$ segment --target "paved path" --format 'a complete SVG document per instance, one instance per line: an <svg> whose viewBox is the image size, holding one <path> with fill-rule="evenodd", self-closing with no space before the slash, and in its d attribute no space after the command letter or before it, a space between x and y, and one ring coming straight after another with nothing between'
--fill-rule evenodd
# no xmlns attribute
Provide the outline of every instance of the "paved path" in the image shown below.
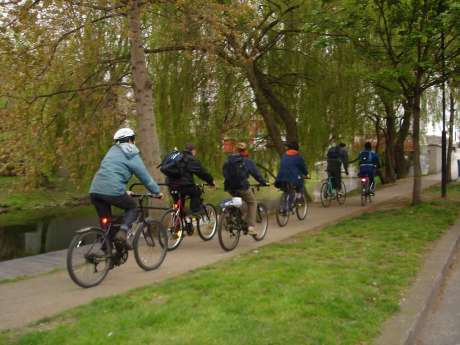
<svg viewBox="0 0 460 345"><path fill-rule="evenodd" d="M202 242L197 236L185 238L179 249L169 253L164 263L158 270L151 272L144 272L136 265L132 255L126 264L110 272L108 276L101 285L90 289L82 289L75 285L70 279L65 271L58 272L12 283L0 284L0 329L17 328L81 304L87 303L98 297L104 297L121 293L133 288L148 285L239 254L250 251L260 246L285 239L298 233L312 230L348 217L360 214L380 204L396 199L406 198L410 196L412 191L412 179L407 179L398 182L398 184L378 190L375 202L369 207L361 207L359 195L348 199L345 206L339 206L334 202L328 210L315 205L311 208L309 217L301 223L292 217L287 227L279 228L272 218L266 239L261 242L256 242L247 236L243 236L237 249L229 253L224 252L219 246L217 238L208 242ZM423 188L439 183L440 179L438 175L423 178Z"/></svg>
<svg viewBox="0 0 460 345"><path fill-rule="evenodd" d="M431 309L419 335L416 342L417 345L460 345L460 248L457 247L454 259L447 274L440 292L434 305Z"/></svg>

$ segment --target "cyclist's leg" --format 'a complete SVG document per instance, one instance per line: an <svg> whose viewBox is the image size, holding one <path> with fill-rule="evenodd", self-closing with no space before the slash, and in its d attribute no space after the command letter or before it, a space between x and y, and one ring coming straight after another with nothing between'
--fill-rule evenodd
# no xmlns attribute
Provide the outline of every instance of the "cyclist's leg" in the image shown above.
<svg viewBox="0 0 460 345"><path fill-rule="evenodd" d="M241 190L240 189L239 194L244 201L246 202L247 206L247 213L245 219L248 225L248 227L255 227L256 223L257 203L256 198L254 194L251 189L246 189L248 190Z"/></svg>
<svg viewBox="0 0 460 345"><path fill-rule="evenodd" d="M139 213L138 206L136 202L132 197L125 193L120 196L105 196L106 201L110 202L112 205L124 210L122 225L120 226L120 230L127 232L130 228L132 224L136 221Z"/></svg>
<svg viewBox="0 0 460 345"><path fill-rule="evenodd" d="M341 179L340 168L337 169L337 168L332 171L331 172L331 176L333 177L332 181L332 185L335 190L338 191L341 189Z"/></svg>
<svg viewBox="0 0 460 345"><path fill-rule="evenodd" d="M190 198L190 212L197 215L200 214L202 206L201 207L202 202L201 197L201 190L195 185L192 185L188 186L184 186L180 189L183 195L188 195Z"/></svg>
<svg viewBox="0 0 460 345"><path fill-rule="evenodd" d="M99 194L91 193L90 196L90 200L91 202L94 206L98 215L101 228L105 230L107 229L109 223L111 223L111 204L104 200ZM103 221L103 219L107 219L107 221Z"/></svg>
<svg viewBox="0 0 460 345"><path fill-rule="evenodd" d="M295 187L296 197L296 201L297 201L302 198L305 188L304 184L303 183L301 184L297 184Z"/></svg>
<svg viewBox="0 0 460 345"><path fill-rule="evenodd" d="M370 190L372 193L375 191L375 177L374 179L375 173L375 169L373 168L371 169L369 169L369 173L368 174L369 178L369 182Z"/></svg>

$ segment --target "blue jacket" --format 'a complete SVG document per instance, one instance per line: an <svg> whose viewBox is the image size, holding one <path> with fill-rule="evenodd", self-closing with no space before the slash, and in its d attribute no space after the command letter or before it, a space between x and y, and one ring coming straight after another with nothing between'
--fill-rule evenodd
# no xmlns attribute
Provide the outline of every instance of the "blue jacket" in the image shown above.
<svg viewBox="0 0 460 345"><path fill-rule="evenodd" d="M365 165L373 166L377 168L380 167L380 163L379 156L376 152L368 150L364 150L362 151L361 151L358 157L359 163L360 166Z"/></svg>
<svg viewBox="0 0 460 345"><path fill-rule="evenodd" d="M90 187L90 193L94 193L113 196L119 196L126 193L126 186L134 174L141 181L150 192L156 194L160 192L160 188L150 175L145 166L139 154L139 150L134 144L126 143L112 145L102 161L99 169L94 177Z"/></svg>
<svg viewBox="0 0 460 345"><path fill-rule="evenodd" d="M307 167L303 158L298 151L294 150L288 150L281 158L280 168L276 179L275 184L276 185L282 182L288 182L292 183L296 186L303 186L303 177L308 175Z"/></svg>

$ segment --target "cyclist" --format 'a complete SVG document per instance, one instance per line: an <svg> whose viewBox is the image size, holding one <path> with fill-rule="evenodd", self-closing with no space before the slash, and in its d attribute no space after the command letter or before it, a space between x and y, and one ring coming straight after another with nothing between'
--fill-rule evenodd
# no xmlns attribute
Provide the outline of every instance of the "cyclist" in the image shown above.
<svg viewBox="0 0 460 345"><path fill-rule="evenodd" d="M112 205L124 210L123 221L119 231L115 235L116 240L125 242L128 231L138 215L138 210L136 201L126 191L126 185L134 175L143 183L150 193L163 197L159 187L147 170L135 144L135 134L133 130L129 128L121 128L115 133L113 138L115 142L103 159L98 170L93 179L89 190L91 203L95 206L97 212L103 229L110 222Z"/></svg>
<svg viewBox="0 0 460 345"><path fill-rule="evenodd" d="M180 166L180 174L177 176L168 176L167 179L171 194L176 202L178 198L178 194L184 198L189 195L190 199L190 213L194 216L199 216L202 211L201 189L194 183L194 175L214 187L214 180L210 173L205 169L196 157L196 148L194 144L187 144L184 150L182 151L182 155L177 164Z"/></svg>
<svg viewBox="0 0 460 345"><path fill-rule="evenodd" d="M295 189L296 193L296 198L299 198L304 188L304 183L303 179L308 176L308 172L306 164L304 158L300 155L299 150L299 146L297 142L286 142L287 151L283 155L281 159L280 168L277 176L275 182L275 187L279 188L285 191L288 187L289 184L293 185Z"/></svg>
<svg viewBox="0 0 460 345"><path fill-rule="evenodd" d="M250 187L248 179L251 175L260 185L268 186L268 184L261 174L252 160L248 158L248 148L246 143L240 142L235 145L235 152L229 156L223 167L223 174L225 179L224 184L224 189L232 195L241 197L246 203L248 207L246 218L246 221L248 225L248 234L253 235L257 235L255 228L256 223L257 203L256 198Z"/></svg>
<svg viewBox="0 0 460 345"><path fill-rule="evenodd" d="M327 169L328 177L332 177L332 187L339 193L341 189L341 168L343 164L346 175L348 175L348 154L346 150L346 145L343 143L339 143L341 144L335 145L328 150L327 155Z"/></svg>
<svg viewBox="0 0 460 345"><path fill-rule="evenodd" d="M372 145L370 142L366 142L363 151L361 151L358 157L359 165L359 172L358 177L369 177L370 189L371 193L374 194L375 187L374 180L375 172L378 167L379 169L379 157L377 153L372 150Z"/></svg>

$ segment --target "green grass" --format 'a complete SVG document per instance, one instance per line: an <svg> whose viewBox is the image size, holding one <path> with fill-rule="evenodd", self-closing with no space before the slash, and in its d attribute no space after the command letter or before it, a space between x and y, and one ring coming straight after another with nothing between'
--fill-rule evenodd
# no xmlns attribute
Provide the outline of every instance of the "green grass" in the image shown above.
<svg viewBox="0 0 460 345"><path fill-rule="evenodd" d="M232 345L249 344L253 345L282 344L370 344L377 334L384 320L399 309L399 301L417 273L428 247L457 219L460 208L460 185L455 185L449 189L450 200L434 199L434 189L427 193L431 200L416 207L374 212L330 226L320 232L301 234L282 243L269 245L247 254L147 287L134 290L126 294L97 300L87 305L79 307L47 320L35 327L0 334L0 344L167 344Z"/></svg>

